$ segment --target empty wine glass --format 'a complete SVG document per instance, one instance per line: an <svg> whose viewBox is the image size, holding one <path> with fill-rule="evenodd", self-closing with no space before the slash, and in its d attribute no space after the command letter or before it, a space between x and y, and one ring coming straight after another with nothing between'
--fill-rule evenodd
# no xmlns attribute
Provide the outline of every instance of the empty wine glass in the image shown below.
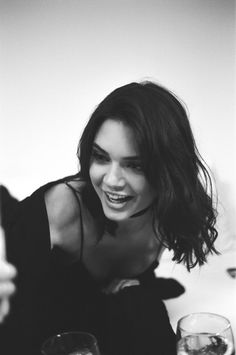
<svg viewBox="0 0 236 355"><path fill-rule="evenodd" d="M44 355L100 355L99 349L98 347L96 338L92 334L84 332L68 332L59 334L53 336L44 342L41 348L41 354Z"/></svg>
<svg viewBox="0 0 236 355"><path fill-rule="evenodd" d="M177 328L177 355L234 355L234 342L232 330L229 320L223 316L211 313L201 312L203 313L193 313L185 316L178 321Z"/></svg>

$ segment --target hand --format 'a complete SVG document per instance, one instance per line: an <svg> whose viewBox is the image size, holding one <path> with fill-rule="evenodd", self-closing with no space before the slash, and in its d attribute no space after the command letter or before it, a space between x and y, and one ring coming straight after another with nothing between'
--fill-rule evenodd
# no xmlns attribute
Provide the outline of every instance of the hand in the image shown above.
<svg viewBox="0 0 236 355"><path fill-rule="evenodd" d="M111 282L108 286L103 289L103 292L106 294L115 294L117 293L126 287L135 286L141 285L138 279L115 279L111 281Z"/></svg>
<svg viewBox="0 0 236 355"><path fill-rule="evenodd" d="M16 269L10 264L4 260L0 260L0 322L1 324L9 312L10 307L9 306L9 298L14 294L15 290L15 286L13 282L13 279L16 275Z"/></svg>
<svg viewBox="0 0 236 355"><path fill-rule="evenodd" d="M0 226L0 323L2 323L4 319L7 315L8 314L10 309L9 300L10 296L15 292L15 286L12 280L16 275L16 270L13 265L9 264L6 260L5 240L5 236L4 231L1 225Z"/></svg>

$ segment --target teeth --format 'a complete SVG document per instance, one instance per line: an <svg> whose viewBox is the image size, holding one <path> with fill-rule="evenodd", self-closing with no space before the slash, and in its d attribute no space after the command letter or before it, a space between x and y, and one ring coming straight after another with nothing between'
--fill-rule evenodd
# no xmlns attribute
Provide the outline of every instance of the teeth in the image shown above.
<svg viewBox="0 0 236 355"><path fill-rule="evenodd" d="M106 194L108 198L111 202L123 202L131 197L128 196L126 195L120 195L106 192Z"/></svg>
<svg viewBox="0 0 236 355"><path fill-rule="evenodd" d="M127 197L128 196L123 195L119 195L111 193L107 193L108 196L113 199L123 199Z"/></svg>

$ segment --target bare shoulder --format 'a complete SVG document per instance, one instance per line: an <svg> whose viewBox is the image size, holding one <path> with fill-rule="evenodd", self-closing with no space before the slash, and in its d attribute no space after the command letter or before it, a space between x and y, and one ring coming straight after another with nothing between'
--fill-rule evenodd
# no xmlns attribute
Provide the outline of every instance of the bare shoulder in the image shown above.
<svg viewBox="0 0 236 355"><path fill-rule="evenodd" d="M71 188L64 183L60 183L50 188L45 194L45 200L49 223L51 245L59 245L67 249L73 248L74 242L76 246L78 241L80 228L80 207L77 200L75 195ZM83 186L79 186L79 182L75 182L76 186L71 185L78 193L78 199L79 197L79 192L82 187Z"/></svg>

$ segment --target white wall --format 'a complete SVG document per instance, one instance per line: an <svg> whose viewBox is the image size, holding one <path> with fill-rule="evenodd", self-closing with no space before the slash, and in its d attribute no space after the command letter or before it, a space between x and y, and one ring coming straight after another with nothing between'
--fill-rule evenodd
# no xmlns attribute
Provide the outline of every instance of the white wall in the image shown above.
<svg viewBox="0 0 236 355"><path fill-rule="evenodd" d="M81 132L91 112L103 97L116 87L129 82L146 78L151 78L170 88L182 98L187 105L190 113L190 118L200 151L212 168L216 176L221 201L225 207L221 209L220 229L225 238L223 245L227 244L235 234L236 174L236 154L235 101L235 4L233 0L85 0L0 0L0 117L1 121L0 144L1 161L0 166L0 181L6 185L15 196L23 198L43 183L75 172L77 168L76 149Z"/></svg>

